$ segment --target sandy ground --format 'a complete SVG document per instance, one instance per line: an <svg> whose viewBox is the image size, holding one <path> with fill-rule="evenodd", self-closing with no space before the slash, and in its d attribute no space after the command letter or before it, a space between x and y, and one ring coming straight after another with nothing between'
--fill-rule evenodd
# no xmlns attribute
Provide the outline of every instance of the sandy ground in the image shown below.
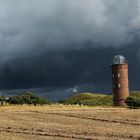
<svg viewBox="0 0 140 140"><path fill-rule="evenodd" d="M46 106L42 107L14 106L8 107L0 107L0 140L134 140L140 140L140 109L133 110L120 108L93 108L73 106Z"/></svg>

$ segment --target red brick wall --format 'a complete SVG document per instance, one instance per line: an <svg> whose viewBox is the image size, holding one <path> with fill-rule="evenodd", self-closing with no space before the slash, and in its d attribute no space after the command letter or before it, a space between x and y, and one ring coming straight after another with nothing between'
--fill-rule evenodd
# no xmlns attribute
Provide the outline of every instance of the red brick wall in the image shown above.
<svg viewBox="0 0 140 140"><path fill-rule="evenodd" d="M121 106L125 106L126 104L125 105L125 100L129 95L128 79L128 64L115 64L117 65L112 65L112 83L113 97L113 101L114 105Z"/></svg>

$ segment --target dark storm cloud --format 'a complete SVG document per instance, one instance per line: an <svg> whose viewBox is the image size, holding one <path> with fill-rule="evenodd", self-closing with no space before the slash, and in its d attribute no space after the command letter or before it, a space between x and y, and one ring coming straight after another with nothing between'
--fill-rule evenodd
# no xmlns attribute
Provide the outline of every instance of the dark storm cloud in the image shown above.
<svg viewBox="0 0 140 140"><path fill-rule="evenodd" d="M138 50L139 52L140 24L140 4L139 0L85 0L73 0L69 1L65 0L22 0L0 0L0 76L0 88L23 88L46 87L44 86L53 87L66 87L85 84L92 84L96 87L100 85L102 87L110 85L111 81L109 65L113 56L116 54L122 54L130 59L130 80L132 87L139 88L139 86L135 84L139 81L136 75L140 69L138 60L140 60ZM133 66L136 66L135 72Z"/></svg>
<svg viewBox="0 0 140 140"><path fill-rule="evenodd" d="M1 87L8 88L25 88L48 87L67 87L84 84L84 83L91 84L95 87L95 91L97 85L101 85L100 90L101 92L104 85L110 85L106 91L111 91L111 74L110 65L112 58L115 54L120 54L124 55L128 58L129 64L130 81L131 89L139 89L139 77L137 76L140 70L140 65L138 65L138 60L136 54L139 48L139 45L133 43L133 48L127 46L119 49L109 48L92 48L77 50L71 49L73 50L65 51L49 52L45 52L40 55L36 56L30 56L18 59L10 60L6 63L4 68L0 75L1 79L0 83Z"/></svg>

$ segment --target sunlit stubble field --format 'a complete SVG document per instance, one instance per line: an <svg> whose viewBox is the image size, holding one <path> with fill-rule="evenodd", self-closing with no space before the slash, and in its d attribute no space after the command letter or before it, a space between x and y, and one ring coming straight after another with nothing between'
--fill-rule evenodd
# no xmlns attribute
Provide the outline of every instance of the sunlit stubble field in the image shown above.
<svg viewBox="0 0 140 140"><path fill-rule="evenodd" d="M100 107L92 108L94 107L72 106L57 105L39 106L26 106L10 106L0 107L0 140L72 140L102 140L131 140L140 140L140 110L138 109L133 110L122 108L106 108Z"/></svg>

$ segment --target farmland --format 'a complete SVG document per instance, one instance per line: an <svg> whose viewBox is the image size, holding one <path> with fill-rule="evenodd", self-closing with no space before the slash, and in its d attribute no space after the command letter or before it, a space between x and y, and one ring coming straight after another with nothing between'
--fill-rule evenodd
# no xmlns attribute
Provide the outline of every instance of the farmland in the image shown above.
<svg viewBox="0 0 140 140"><path fill-rule="evenodd" d="M125 140L129 139L140 140L140 110L136 109L132 110L124 108L114 108L110 107L106 108L100 107L91 107L75 105L58 105L33 106L21 105L23 106L8 106L0 107L0 139L3 140L40 140L67 140L72 139L77 140L81 139L94 140L121 140L119 139Z"/></svg>

